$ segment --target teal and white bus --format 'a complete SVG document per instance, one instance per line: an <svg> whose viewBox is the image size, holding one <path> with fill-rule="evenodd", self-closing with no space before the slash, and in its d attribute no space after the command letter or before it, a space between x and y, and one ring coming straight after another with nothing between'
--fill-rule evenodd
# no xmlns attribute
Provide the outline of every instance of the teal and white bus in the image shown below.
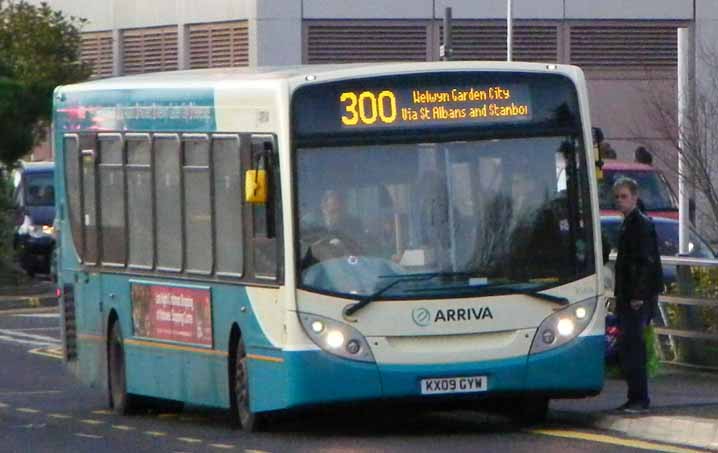
<svg viewBox="0 0 718 453"><path fill-rule="evenodd" d="M110 405L122 414L153 398L228 408L245 430L256 430L272 412L293 408L371 400L461 401L496 400L535 421L546 415L549 399L595 395L603 386L604 310L595 170L586 86L581 70L572 66L495 62L444 62L185 71L124 77L60 87L55 91L54 138L59 236L59 278L66 363L84 382L107 391Z"/></svg>

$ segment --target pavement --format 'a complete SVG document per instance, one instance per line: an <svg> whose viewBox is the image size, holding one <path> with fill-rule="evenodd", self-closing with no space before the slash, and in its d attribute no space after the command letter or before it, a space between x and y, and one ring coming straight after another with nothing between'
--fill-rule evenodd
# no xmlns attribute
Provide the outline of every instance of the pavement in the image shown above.
<svg viewBox="0 0 718 453"><path fill-rule="evenodd" d="M600 430L609 430L628 437L698 448L718 452L718 372L684 368L663 364L657 375L649 380L649 394L651 398L651 407L647 413L634 415L619 413L615 409L626 401L626 386L623 380L607 379L602 393L598 397L576 400L556 400L551 403L550 420L557 422L564 422Z"/></svg>
<svg viewBox="0 0 718 453"><path fill-rule="evenodd" d="M33 280L17 286L10 286L0 287L0 311L5 310L52 307L57 306L56 286L52 281L46 280Z"/></svg>

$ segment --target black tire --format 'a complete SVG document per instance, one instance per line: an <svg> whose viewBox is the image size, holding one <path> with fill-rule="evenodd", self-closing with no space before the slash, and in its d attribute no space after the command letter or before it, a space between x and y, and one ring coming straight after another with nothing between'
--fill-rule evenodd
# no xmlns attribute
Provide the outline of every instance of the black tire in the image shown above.
<svg viewBox="0 0 718 453"><path fill-rule="evenodd" d="M235 348L235 354L230 363L231 368L230 379L230 389L231 415L233 425L240 427L244 432L258 432L265 428L267 420L267 415L262 413L257 413L252 411L250 405L249 370L244 343L240 338Z"/></svg>
<svg viewBox="0 0 718 453"><path fill-rule="evenodd" d="M125 359L122 334L118 320L111 326L108 348L108 385L110 406L117 415L128 415L132 413L136 410L136 397L127 393Z"/></svg>

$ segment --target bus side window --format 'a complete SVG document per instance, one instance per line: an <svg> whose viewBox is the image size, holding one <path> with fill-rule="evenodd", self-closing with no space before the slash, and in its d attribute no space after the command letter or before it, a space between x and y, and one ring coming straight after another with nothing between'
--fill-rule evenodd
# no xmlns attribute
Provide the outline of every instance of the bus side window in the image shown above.
<svg viewBox="0 0 718 453"><path fill-rule="evenodd" d="M213 180L213 195L216 240L215 245L215 269L217 274L221 275L239 277L244 273L244 244L243 239L244 229L242 210L243 210L242 177L243 166L241 162L240 150L243 142L238 134L214 134L212 138Z"/></svg>
<svg viewBox="0 0 718 453"><path fill-rule="evenodd" d="M274 136L266 135L254 135L251 139L251 165L256 166L255 170L265 169L267 176L268 197L265 203L258 203L252 204L252 211L254 255L254 268L255 274L258 278L281 279L282 259L280 255L281 247L281 197L280 188L279 165Z"/></svg>

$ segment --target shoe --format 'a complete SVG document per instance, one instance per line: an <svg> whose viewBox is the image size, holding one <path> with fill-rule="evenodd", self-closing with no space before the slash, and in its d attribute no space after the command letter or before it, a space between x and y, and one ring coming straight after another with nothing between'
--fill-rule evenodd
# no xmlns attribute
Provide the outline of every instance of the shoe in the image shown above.
<svg viewBox="0 0 718 453"><path fill-rule="evenodd" d="M629 402L622 406L622 411L629 414L640 414L648 412L649 408L649 402L635 401L633 402Z"/></svg>

